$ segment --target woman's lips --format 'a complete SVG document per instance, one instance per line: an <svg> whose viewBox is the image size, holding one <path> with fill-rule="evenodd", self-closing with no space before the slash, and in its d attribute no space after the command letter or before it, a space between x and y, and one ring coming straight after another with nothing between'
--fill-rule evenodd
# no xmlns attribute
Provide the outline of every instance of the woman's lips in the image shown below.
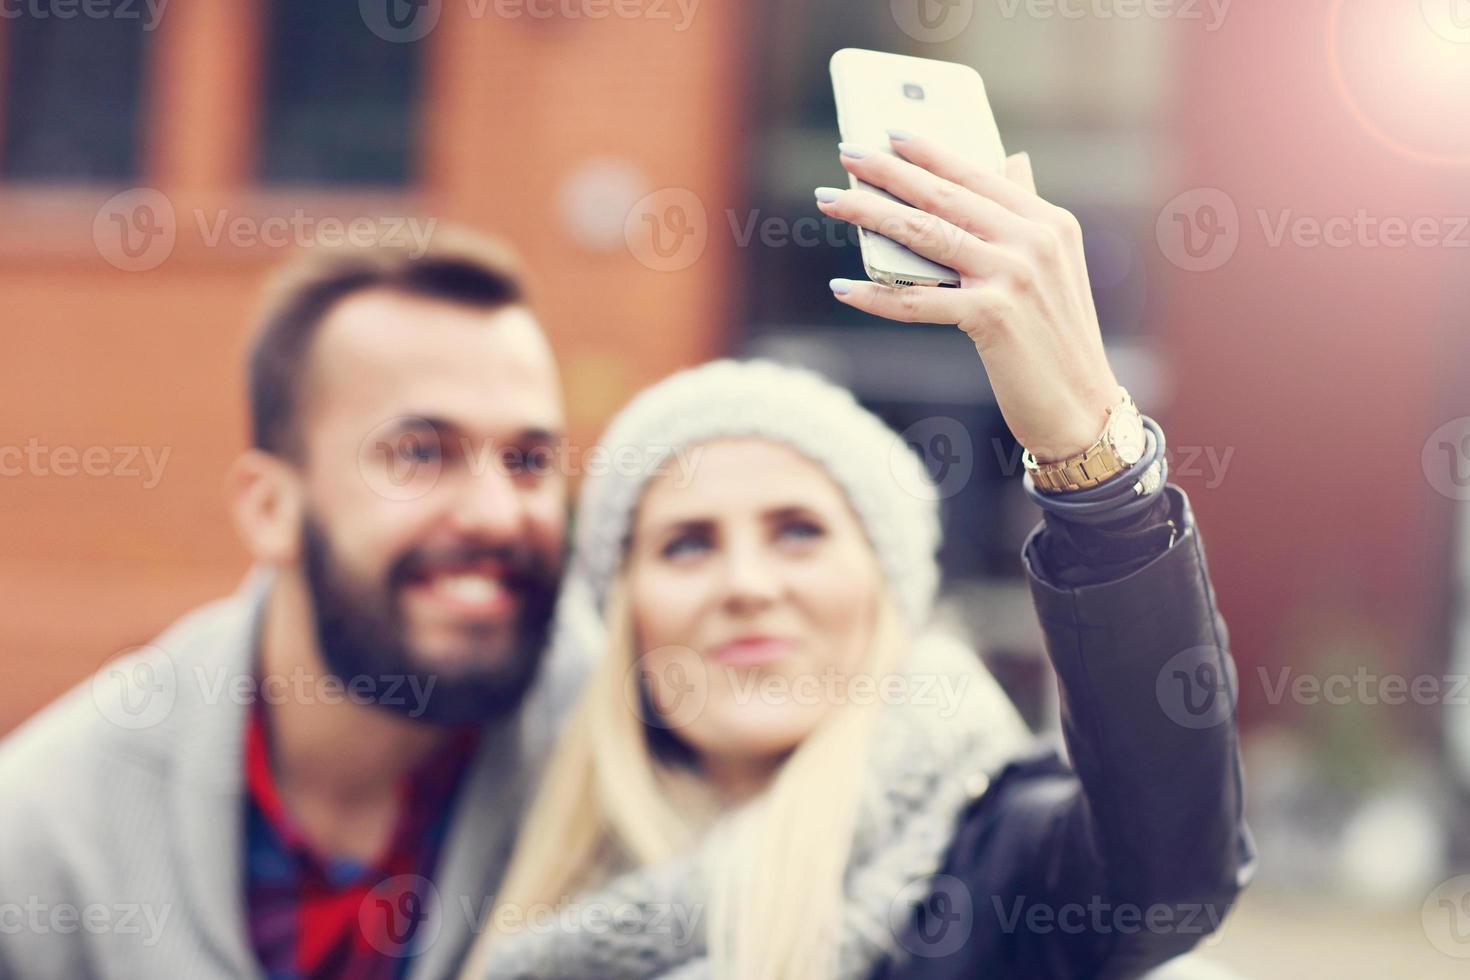
<svg viewBox="0 0 1470 980"><path fill-rule="evenodd" d="M794 644L791 639L771 636L758 636L752 635L731 640L716 647L711 651L711 658L717 662L732 666L761 666L780 660L790 652Z"/></svg>

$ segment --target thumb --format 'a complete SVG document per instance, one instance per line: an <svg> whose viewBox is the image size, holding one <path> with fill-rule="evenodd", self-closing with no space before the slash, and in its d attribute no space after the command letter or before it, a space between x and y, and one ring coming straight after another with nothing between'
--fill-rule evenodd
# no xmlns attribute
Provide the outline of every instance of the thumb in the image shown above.
<svg viewBox="0 0 1470 980"><path fill-rule="evenodd" d="M1005 176L1012 182L1033 193L1037 193L1035 180L1029 153L1023 151L1007 157L1005 167Z"/></svg>

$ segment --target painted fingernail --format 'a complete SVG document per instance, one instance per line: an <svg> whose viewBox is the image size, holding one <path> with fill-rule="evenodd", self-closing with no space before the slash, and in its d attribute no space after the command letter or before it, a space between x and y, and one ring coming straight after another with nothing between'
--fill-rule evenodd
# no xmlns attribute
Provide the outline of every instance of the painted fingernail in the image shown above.
<svg viewBox="0 0 1470 980"><path fill-rule="evenodd" d="M830 281L829 285L833 293L839 295L845 295L851 292L853 281L845 278L835 278Z"/></svg>
<svg viewBox="0 0 1470 980"><path fill-rule="evenodd" d="M899 129L891 129L886 131L892 141L904 141L910 139L913 134L907 130Z"/></svg>
<svg viewBox="0 0 1470 980"><path fill-rule="evenodd" d="M867 150L855 144L844 142L839 143L840 155L855 159L860 159L869 155Z"/></svg>
<svg viewBox="0 0 1470 980"><path fill-rule="evenodd" d="M825 203L834 203L837 199L840 192L838 189L829 187L819 187L814 191L817 201Z"/></svg>

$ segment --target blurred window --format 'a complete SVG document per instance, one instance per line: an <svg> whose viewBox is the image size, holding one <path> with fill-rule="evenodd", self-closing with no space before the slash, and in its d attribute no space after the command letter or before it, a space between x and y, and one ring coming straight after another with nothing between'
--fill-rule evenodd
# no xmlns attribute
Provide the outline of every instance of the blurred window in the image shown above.
<svg viewBox="0 0 1470 980"><path fill-rule="evenodd" d="M402 43L383 39L367 27L357 3L319 3L296 0L272 0L266 19L267 53L259 166L259 179L272 184L406 185L413 179L422 71L422 42Z"/></svg>
<svg viewBox="0 0 1470 980"><path fill-rule="evenodd" d="M0 176L14 180L119 182L132 179L139 171L144 65L151 32L145 29L147 17L82 16L63 17L17 4L0 30L0 61L4 62L3 136L0 152Z"/></svg>

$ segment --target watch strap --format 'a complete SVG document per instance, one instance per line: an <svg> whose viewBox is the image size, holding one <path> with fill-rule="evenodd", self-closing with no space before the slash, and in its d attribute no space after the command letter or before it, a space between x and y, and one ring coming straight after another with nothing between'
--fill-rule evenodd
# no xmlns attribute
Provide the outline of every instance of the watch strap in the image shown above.
<svg viewBox="0 0 1470 980"><path fill-rule="evenodd" d="M1120 458L1106 438L1102 438L1081 454L1055 463L1040 463L1028 449L1024 455L1025 464L1038 490L1054 493L1080 490L1095 486L1128 469L1128 465Z"/></svg>
<svg viewBox="0 0 1470 980"><path fill-rule="evenodd" d="M1119 411L1129 413L1142 426L1142 418L1126 389L1121 389L1121 398L1109 408L1103 430L1094 443L1078 454L1063 460L1042 463L1030 450L1025 451L1022 458L1024 467L1031 476L1036 489L1045 493L1073 492L1095 487L1116 475L1129 469L1130 463L1120 456L1111 438Z"/></svg>

